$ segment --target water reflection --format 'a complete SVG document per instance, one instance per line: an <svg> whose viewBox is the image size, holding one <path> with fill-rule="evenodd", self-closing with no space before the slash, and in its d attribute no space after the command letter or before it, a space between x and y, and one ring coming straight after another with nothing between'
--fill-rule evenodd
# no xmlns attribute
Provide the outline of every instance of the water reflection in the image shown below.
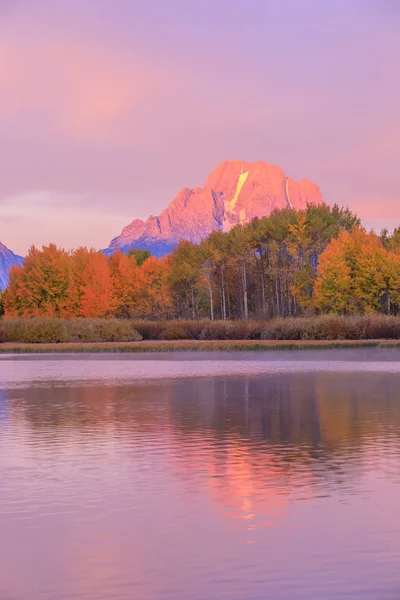
<svg viewBox="0 0 400 600"><path fill-rule="evenodd" d="M400 493L400 374L319 372L251 377L219 377L134 384L84 386L61 382L6 389L0 395L0 472L3 480L0 501L0 583L10 598L157 598L338 598L390 598L396 591L397 564L400 557L400 528L396 516ZM17 579L18 570L27 569L24 582Z"/></svg>
<svg viewBox="0 0 400 600"><path fill-rule="evenodd" d="M242 445L249 445L256 455L268 446L278 453L283 450L281 459L295 462L305 453L324 461L343 451L359 451L364 442L371 443L371 438L398 434L400 430L400 374L364 374L360 375L320 373L314 374L232 379L224 378L172 381L155 384L141 384L107 387L102 385L82 387L61 384L2 391L0 397L1 413L16 423L23 423L29 433L36 434L38 430L51 430L54 436L64 437L70 432L98 432L111 431L115 436L129 437L132 433L145 430L154 434L162 429L162 434L180 435L182 448L191 441L191 435L206 435L208 442L218 444L217 450L234 436ZM288 446L297 452L287 453Z"/></svg>

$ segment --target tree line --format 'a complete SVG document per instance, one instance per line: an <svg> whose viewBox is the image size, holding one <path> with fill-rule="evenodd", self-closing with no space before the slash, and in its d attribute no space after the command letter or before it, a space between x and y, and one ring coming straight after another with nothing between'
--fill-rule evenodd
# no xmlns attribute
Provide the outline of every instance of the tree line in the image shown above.
<svg viewBox="0 0 400 600"><path fill-rule="evenodd" d="M226 233L216 230L199 244L182 241L171 255L159 259L142 250L134 250L127 255L119 251L109 257L93 249L80 248L70 253L52 244L41 249L31 247L23 265L12 268L8 287L1 300L5 317L57 316L66 318L83 317L117 317L143 319L203 319L219 320L300 316L314 312L363 313L371 311L398 314L400 305L400 227L390 235L385 229L379 236L364 229L359 220L348 208L309 205L306 210L284 209L245 225L238 225Z"/></svg>

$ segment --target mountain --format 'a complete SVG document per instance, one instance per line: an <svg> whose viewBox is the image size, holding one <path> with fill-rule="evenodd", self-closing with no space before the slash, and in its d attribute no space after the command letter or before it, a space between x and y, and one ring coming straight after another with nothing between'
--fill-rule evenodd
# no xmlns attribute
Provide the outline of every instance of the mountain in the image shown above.
<svg viewBox="0 0 400 600"><path fill-rule="evenodd" d="M8 277L9 271L13 265L19 265L23 263L23 258L15 254L0 242L0 291L4 289L8 283Z"/></svg>
<svg viewBox="0 0 400 600"><path fill-rule="evenodd" d="M171 251L182 239L198 243L214 230L229 231L235 224L248 222L255 217L267 216L275 209L290 208L299 209L304 208L309 204L322 204L321 193L317 185L305 179L298 182L286 176L282 169L260 161L252 164L245 162L234 160L223 162L209 176L203 188L183 188L176 197L159 216L150 216L147 221L136 219L123 229L122 234L113 239L105 253L110 254L117 249L128 251L134 248L147 249L156 256L161 256Z"/></svg>

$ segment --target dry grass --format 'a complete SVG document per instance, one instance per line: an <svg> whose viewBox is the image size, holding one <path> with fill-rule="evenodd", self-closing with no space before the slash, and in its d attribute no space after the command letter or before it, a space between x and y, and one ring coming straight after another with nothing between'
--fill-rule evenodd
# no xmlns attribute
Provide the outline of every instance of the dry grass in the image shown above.
<svg viewBox="0 0 400 600"><path fill-rule="evenodd" d="M26 344L4 343L0 345L0 353L80 353L85 352L102 353L120 353L194 351L256 351L289 350L305 350L339 348L391 347L400 347L400 341L377 340L373 341L361 340L353 341L347 340L325 341L273 341L269 340L261 341L244 340L240 341L226 340L217 341L187 340L173 341L162 341L120 342L88 343Z"/></svg>
<svg viewBox="0 0 400 600"><path fill-rule="evenodd" d="M196 321L134 322L135 327L145 340L276 340L363 340L386 339L400 339L400 317L377 314L367 315L343 316L332 314L300 318L280 318L269 321Z"/></svg>
<svg viewBox="0 0 400 600"><path fill-rule="evenodd" d="M115 342L132 342L141 340L142 336L137 332L132 322L127 320L109 319L76 319L36 318L20 319L5 319L0 322L0 341L6 342L44 344L48 343L55 343L59 344L66 343Z"/></svg>
<svg viewBox="0 0 400 600"><path fill-rule="evenodd" d="M172 349L173 342L196 341L195 348L204 347L198 342L221 342L225 341L242 342L250 342L252 346L269 341L313 342L322 341L400 340L400 317L373 314L360 316L325 315L303 318L290 318L267 321L179 321L145 322L121 319L56 319L48 318L0 320L0 342L44 344L60 344L71 343L78 344L112 342L120 343L143 341L159 342L163 348L163 342L169 342Z"/></svg>

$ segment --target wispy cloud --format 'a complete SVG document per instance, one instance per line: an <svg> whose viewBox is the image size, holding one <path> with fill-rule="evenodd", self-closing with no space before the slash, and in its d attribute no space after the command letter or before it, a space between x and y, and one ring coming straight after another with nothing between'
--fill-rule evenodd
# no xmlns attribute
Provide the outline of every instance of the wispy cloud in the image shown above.
<svg viewBox="0 0 400 600"><path fill-rule="evenodd" d="M24 255L32 243L40 248L43 244L54 243L68 249L82 245L92 245L98 248L106 247L110 239L110 232L119 232L129 220L129 215L120 212L116 213L112 208L113 202L100 203L91 193L67 193L60 191L41 190L15 196L0 198L0 239L14 251Z"/></svg>
<svg viewBox="0 0 400 600"><path fill-rule="evenodd" d="M115 134L122 135L126 131L127 117L132 123L139 105L155 87L158 78L135 57L124 55L107 46L79 39L74 41L56 40L48 36L42 40L36 38L23 40L3 39L0 43L0 120L22 117L28 127L52 128L56 134L77 139L95 141L102 140L113 141Z"/></svg>

